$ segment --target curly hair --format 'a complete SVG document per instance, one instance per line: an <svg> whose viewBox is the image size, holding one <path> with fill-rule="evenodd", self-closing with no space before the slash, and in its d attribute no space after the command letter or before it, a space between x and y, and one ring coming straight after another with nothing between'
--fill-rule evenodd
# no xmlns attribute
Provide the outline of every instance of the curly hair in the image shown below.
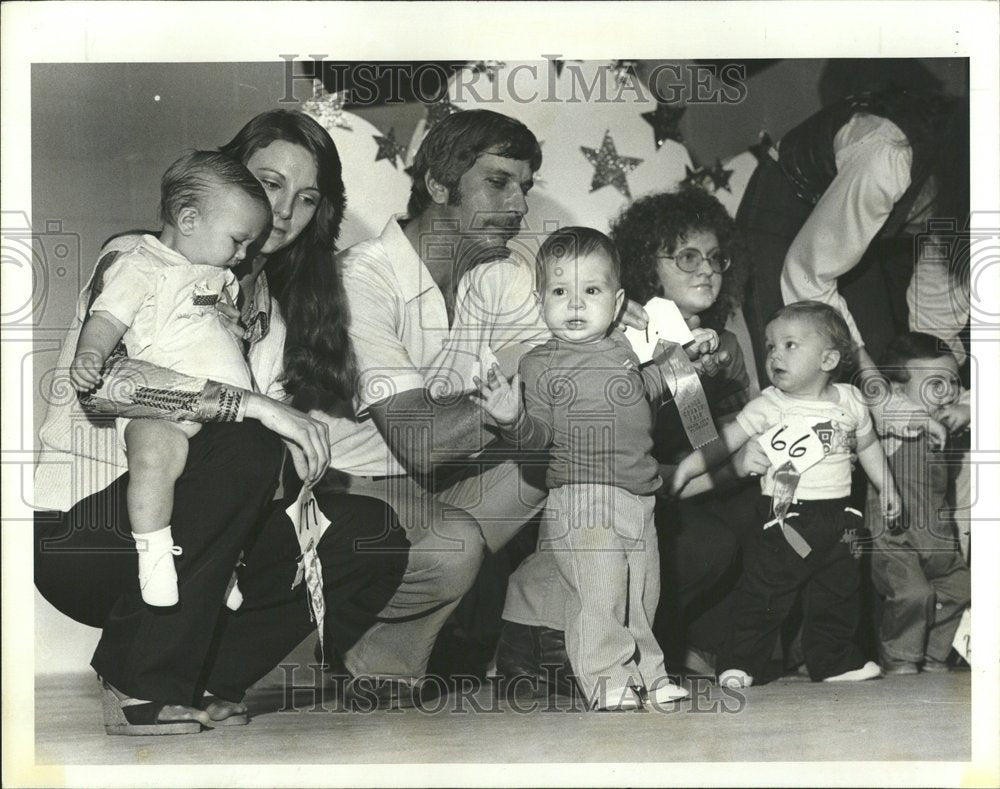
<svg viewBox="0 0 1000 789"><path fill-rule="evenodd" d="M655 194L638 199L625 209L612 225L611 236L620 253L622 270L622 285L628 298L643 304L653 297L664 295L657 271L657 255L672 254L681 248L688 235L695 232L712 232L716 237L720 247L731 256L731 267L723 274L720 292L714 304L701 313L702 324L717 329L723 328L729 316L740 306L747 277L746 250L737 233L734 221L719 201L697 186L683 186L676 192Z"/></svg>
<svg viewBox="0 0 1000 789"><path fill-rule="evenodd" d="M284 386L298 408L305 410L315 407L327 410L337 401L349 401L353 394L356 378L356 365L348 333L349 315L347 300L334 257L336 241L346 206L346 196L339 154L328 132L309 116L299 111L278 109L261 113L249 121L230 142L221 146L219 150L245 164L255 152L279 140L300 146L310 153L316 163L320 202L310 223L290 246L271 255L265 268L272 295L278 303L287 326L287 335L284 350Z"/></svg>

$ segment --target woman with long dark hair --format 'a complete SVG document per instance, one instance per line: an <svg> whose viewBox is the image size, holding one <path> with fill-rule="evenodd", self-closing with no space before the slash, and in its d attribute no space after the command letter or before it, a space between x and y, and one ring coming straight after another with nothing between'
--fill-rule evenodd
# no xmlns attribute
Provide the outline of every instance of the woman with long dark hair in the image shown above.
<svg viewBox="0 0 1000 789"><path fill-rule="evenodd" d="M300 411L350 401L356 376L347 333L349 317L333 253L346 202L340 160L332 140L319 124L300 112L276 110L256 116L221 150L242 162L264 186L273 210L271 231L236 271L241 291L240 304L219 307L246 342L255 391L247 391L129 360L125 347L105 365L101 386L80 399L54 399L40 433L44 455L36 473L36 525L35 582L42 595L64 614L103 631L91 664L100 676L106 729L109 734L189 733L210 725L247 722L242 692L275 665L312 629L304 585L289 592L300 548L282 505L270 506L278 481L284 440L301 480L311 484L324 474L333 452L325 426ZM139 594L124 495L128 467L114 434L114 416L197 420L205 426L191 442L186 467L175 488L172 526L175 543L184 550L177 563L180 604L164 611L145 607ZM371 624L367 611L378 611L394 587L385 550L389 543L402 549L391 511L379 502L345 495L317 496L320 508L338 521L319 544L334 647L348 647ZM104 271L140 237L131 233L106 243L89 287L81 294L76 321L64 344L63 355L74 353L81 318L101 286ZM222 601L242 551L241 586L246 601L238 613L229 614ZM353 544L381 539L382 552L354 556ZM233 650L227 645L253 638L254 650Z"/></svg>

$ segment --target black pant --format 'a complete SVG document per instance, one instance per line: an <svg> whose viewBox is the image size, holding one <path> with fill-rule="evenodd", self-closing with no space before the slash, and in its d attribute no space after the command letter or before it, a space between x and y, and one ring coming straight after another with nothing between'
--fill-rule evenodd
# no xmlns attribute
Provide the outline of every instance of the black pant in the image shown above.
<svg viewBox="0 0 1000 789"><path fill-rule="evenodd" d="M237 613L225 610L205 684L213 694L232 701L240 701L248 688L268 673L304 639L316 630L316 624L311 619L304 580L292 590L298 564L299 544L285 510L291 501L275 502L245 558L240 573L240 586L245 601ZM379 500L345 494L316 494L319 507L332 522L318 545L325 601L324 644L327 655L346 652L375 621L398 587L407 565L408 543L391 508Z"/></svg>
<svg viewBox="0 0 1000 789"><path fill-rule="evenodd" d="M203 684L206 662L225 609L223 595L240 551L251 543L256 528L274 529L281 519L266 519L261 527L260 513L266 511L275 489L282 452L279 439L256 422L208 425L190 441L187 465L176 486L172 522L174 541L184 549L177 564L180 604L168 609L152 609L142 601L138 587L136 558L125 503L127 473L104 490L80 502L67 513L39 512L35 518L35 583L42 595L59 610L76 620L104 630L91 664L101 675L129 696L165 703L193 704ZM251 574L245 582L251 589L257 585ZM371 526L381 532L384 516ZM252 642L244 651L247 657L254 653Z"/></svg>
<svg viewBox="0 0 1000 789"><path fill-rule="evenodd" d="M661 598L653 631L668 657L680 659L686 646L693 646L715 653L721 650L728 632L731 599L739 577L739 553L746 531L752 528L759 483L750 481L735 488L678 501L661 501L657 503L656 520L661 559Z"/></svg>
<svg viewBox="0 0 1000 789"><path fill-rule="evenodd" d="M809 544L811 551L804 559L791 547L778 524L762 530L746 545L743 573L733 606L729 638L717 664L718 670L741 669L758 680L767 680L767 665L784 622L801 588L803 607L802 647L810 676L815 682L860 667L866 662L854 641L860 614L860 573L849 543L844 541L846 531L862 526L863 518L845 510L851 500L846 498L794 503L786 522ZM761 526L771 519L771 497L760 497L757 509L757 524Z"/></svg>

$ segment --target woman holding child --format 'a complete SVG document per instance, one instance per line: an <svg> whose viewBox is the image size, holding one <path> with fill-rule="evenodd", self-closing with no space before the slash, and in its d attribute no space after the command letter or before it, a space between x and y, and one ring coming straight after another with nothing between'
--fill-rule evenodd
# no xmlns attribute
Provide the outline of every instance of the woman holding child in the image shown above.
<svg viewBox="0 0 1000 789"><path fill-rule="evenodd" d="M329 134L303 113L279 110L255 116L221 151L245 165L262 185L273 212L270 227L235 271L239 285L238 309L222 304L218 310L245 344L254 391L112 356L96 389L84 397L92 413L192 421L203 426L190 440L183 470L173 490L172 539L184 551L176 562L180 603L170 608L148 608L141 599L125 501L126 460L112 426L86 417L75 400L51 407L40 433L46 460L36 473L36 504L50 511L36 513L36 586L51 603L72 618L103 630L92 664L102 679L106 729L109 734L188 733L205 726L247 722L242 692L277 664L312 628L303 590L289 591L300 549L282 505L265 518L278 481L284 440L300 478L311 484L323 474L331 459L325 427L300 411L349 400L355 382L347 330L348 316L333 254L345 203L340 160ZM372 623L366 611L378 611L396 586L389 570L406 556L389 508L372 500L344 495L319 496L320 507L338 523L320 543L329 618L338 624L327 629L338 648L349 646ZM140 235L115 238L103 251L90 288L81 295L79 319L83 320L113 260L137 246ZM240 584L246 600L238 614L226 613L223 599L240 554L244 553ZM358 537L381 541L379 553L341 558ZM66 369L76 351L79 320L65 342L60 367ZM236 653L230 644L255 642L254 654ZM389 543L403 550L386 554Z"/></svg>

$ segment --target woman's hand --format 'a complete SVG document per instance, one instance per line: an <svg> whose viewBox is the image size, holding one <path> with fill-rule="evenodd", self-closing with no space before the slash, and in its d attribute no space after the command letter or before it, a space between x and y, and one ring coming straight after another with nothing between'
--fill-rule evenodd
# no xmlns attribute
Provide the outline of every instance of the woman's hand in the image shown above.
<svg viewBox="0 0 1000 789"><path fill-rule="evenodd" d="M327 427L324 423L285 404L258 393L250 393L247 403L246 417L257 419L266 427L280 436L289 448L296 471L306 485L313 485L322 477L330 463L330 451Z"/></svg>
<svg viewBox="0 0 1000 789"><path fill-rule="evenodd" d="M616 324L619 328L630 327L640 331L645 330L649 323L649 318L644 308L637 302L626 298L623 310L619 319Z"/></svg>
<svg viewBox="0 0 1000 789"><path fill-rule="evenodd" d="M242 323L240 312L233 302L226 290L223 290L221 298L215 303L215 308L220 317L223 326L237 339L241 341L245 338L245 328Z"/></svg>

